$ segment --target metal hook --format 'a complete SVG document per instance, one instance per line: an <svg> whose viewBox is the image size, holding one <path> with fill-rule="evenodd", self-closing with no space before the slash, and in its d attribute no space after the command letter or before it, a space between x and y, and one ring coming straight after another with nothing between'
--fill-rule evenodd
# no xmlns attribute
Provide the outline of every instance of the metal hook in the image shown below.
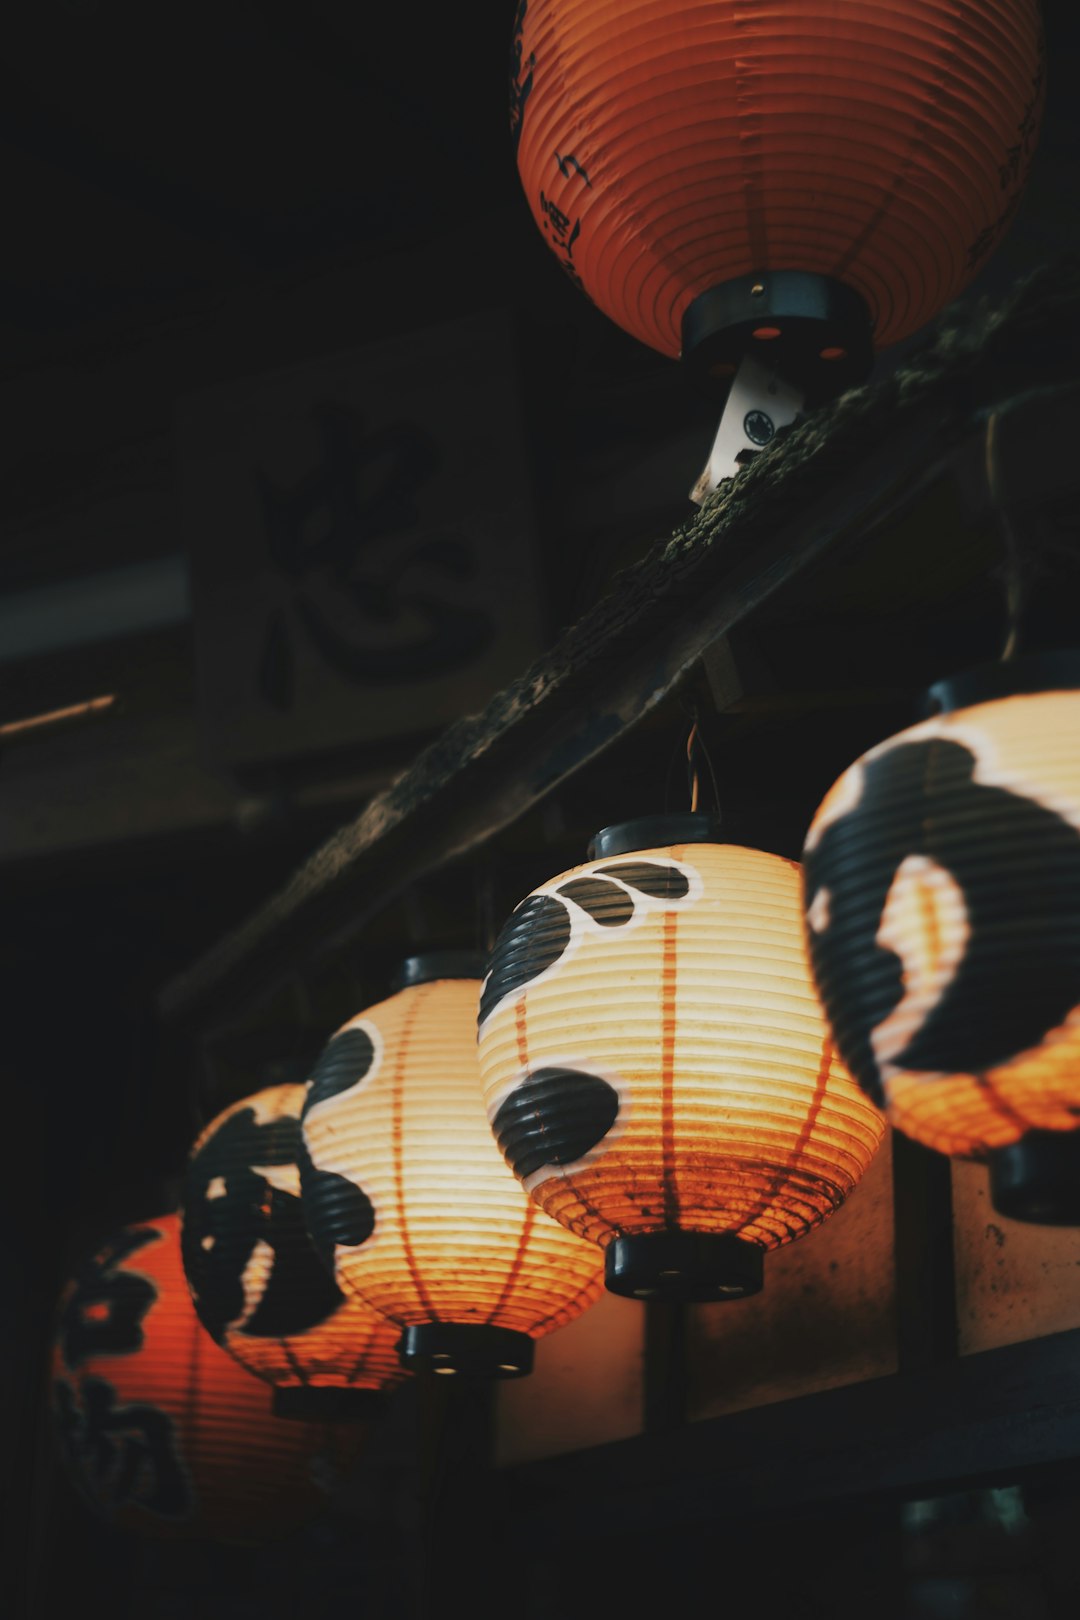
<svg viewBox="0 0 1080 1620"><path fill-rule="evenodd" d="M998 411L991 412L987 420L985 438L985 471L988 488L1000 529L1005 557L1005 602L1007 622L1006 638L1001 654L1001 661L1007 662L1015 658L1020 645L1021 625L1025 603L1025 588L1021 551L1004 501L998 453Z"/></svg>

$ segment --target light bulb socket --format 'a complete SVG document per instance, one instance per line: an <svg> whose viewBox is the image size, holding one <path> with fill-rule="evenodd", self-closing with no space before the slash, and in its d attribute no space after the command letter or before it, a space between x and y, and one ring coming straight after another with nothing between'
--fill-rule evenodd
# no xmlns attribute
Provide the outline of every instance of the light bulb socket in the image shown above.
<svg viewBox="0 0 1080 1620"><path fill-rule="evenodd" d="M663 1230L617 1237L605 1250L605 1284L610 1292L648 1302L675 1303L725 1302L758 1294L763 1285L763 1249L731 1232L721 1234L679 1230Z"/></svg>
<svg viewBox="0 0 1080 1620"><path fill-rule="evenodd" d="M386 1408L387 1396L385 1392L373 1389L326 1386L283 1386L273 1390L272 1411L275 1417L312 1422L365 1422L379 1418Z"/></svg>
<svg viewBox="0 0 1080 1620"><path fill-rule="evenodd" d="M438 980L482 980L487 972L487 963L483 952L467 950L439 950L407 957L392 980L391 993Z"/></svg>
<svg viewBox="0 0 1080 1620"><path fill-rule="evenodd" d="M931 714L948 713L1015 695L1080 689L1080 650L1062 649L1030 654L1017 659L978 666L935 683L926 694L926 713Z"/></svg>
<svg viewBox="0 0 1080 1620"><path fill-rule="evenodd" d="M607 826L595 834L588 846L587 859L592 860L684 844L720 842L720 816L696 812L680 812L639 818Z"/></svg>
<svg viewBox="0 0 1080 1620"><path fill-rule="evenodd" d="M708 289L690 303L682 318L682 358L705 382L728 383L744 356L751 355L802 390L811 404L827 400L866 380L873 365L873 325L868 306L856 289L831 277L809 272L786 270L741 276Z"/></svg>
<svg viewBox="0 0 1080 1620"><path fill-rule="evenodd" d="M1028 1223L1057 1226L1080 1226L1080 1133L1080 1129L1069 1131L1030 1131L1012 1145L988 1153L991 1202L995 1211L1005 1217Z"/></svg>
<svg viewBox="0 0 1080 1620"><path fill-rule="evenodd" d="M534 1341L528 1334L487 1324L465 1324L449 1322L410 1324L404 1330L398 1348L401 1365L411 1371L500 1379L525 1376L532 1371L534 1359Z"/></svg>

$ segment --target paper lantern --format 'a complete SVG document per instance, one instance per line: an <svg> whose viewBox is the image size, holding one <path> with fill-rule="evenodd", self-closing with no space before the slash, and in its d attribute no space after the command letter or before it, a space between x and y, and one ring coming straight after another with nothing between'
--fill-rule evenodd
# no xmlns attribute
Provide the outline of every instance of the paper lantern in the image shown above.
<svg viewBox="0 0 1080 1620"><path fill-rule="evenodd" d="M998 242L1019 202L1037 137L1043 100L1044 57L1038 0L613 0L519 0L511 56L511 122L521 179L537 225L566 272L619 326L662 353L696 358L715 371L730 371L749 347L790 376L809 369L824 388L831 369L840 388L867 369L872 344L888 346L920 327L962 290Z"/></svg>
<svg viewBox="0 0 1080 1620"><path fill-rule="evenodd" d="M990 1159L992 1199L1003 1213L1036 1220L1080 1220L1080 1017L1080 655L1059 653L1000 665L940 684L930 694L941 712L870 750L840 777L814 816L804 854L808 943L815 977L840 1051L862 1087L906 1134L943 1154Z"/></svg>
<svg viewBox="0 0 1080 1620"><path fill-rule="evenodd" d="M307 1090L303 1085L279 1085L249 1096L216 1116L195 1144L185 1176L181 1254L198 1315L214 1339L243 1365L275 1387L274 1410L280 1415L341 1417L370 1413L380 1394L405 1378L396 1350L401 1331L357 1299L344 1296L312 1246L302 1215L299 1159L303 1151L299 1118Z"/></svg>
<svg viewBox="0 0 1080 1620"><path fill-rule="evenodd" d="M326 1505L335 1474L358 1452L361 1431L273 1418L266 1387L215 1345L196 1317L182 1268L178 1217L167 1215L125 1228L71 1280L62 1295L51 1366L51 1390L55 1428L69 1472L88 1503L115 1527L159 1537L254 1544L302 1525Z"/></svg>
<svg viewBox="0 0 1080 1620"><path fill-rule="evenodd" d="M475 1030L482 962L468 953L442 952L407 960L396 993L352 1020L333 1037L315 1069L302 1119L308 1158L303 1170L303 1195L308 1227L333 1267L338 1283L402 1326L402 1359L409 1367L497 1376L517 1376L531 1370L535 1339L577 1317L602 1291L596 1251L542 1215L523 1193L494 1146L485 1116L477 1062Z"/></svg>
<svg viewBox="0 0 1080 1620"><path fill-rule="evenodd" d="M829 1037L804 956L798 865L758 850L717 843L713 818L691 813L622 824L597 834L589 861L541 886L516 909L497 940L481 1002L479 1053L489 1120L510 1166L548 1215L605 1249L607 1288L644 1298L716 1300L750 1294L761 1288L764 1252L807 1234L844 1202L865 1170L883 1135L883 1121L843 1070Z"/></svg>

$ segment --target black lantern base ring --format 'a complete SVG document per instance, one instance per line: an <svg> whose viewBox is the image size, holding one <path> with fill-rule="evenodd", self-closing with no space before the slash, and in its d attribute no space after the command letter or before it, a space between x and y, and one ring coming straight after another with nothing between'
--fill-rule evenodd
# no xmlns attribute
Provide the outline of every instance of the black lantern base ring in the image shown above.
<svg viewBox="0 0 1080 1620"><path fill-rule="evenodd" d="M763 1249L730 1233L716 1234L686 1231L662 1231L615 1238L605 1253L605 1283L610 1292L643 1300L670 1303L714 1302L748 1297L760 1291L763 1285Z"/></svg>
<svg viewBox="0 0 1080 1620"><path fill-rule="evenodd" d="M991 1202L996 1212L1009 1218L1034 1224L1080 1226L1080 1130L1068 1131L1031 1131L1011 1146L993 1151L988 1156Z"/></svg>
<svg viewBox="0 0 1080 1620"><path fill-rule="evenodd" d="M322 1386L288 1386L274 1389L272 1403L273 1416L313 1422L362 1422L377 1419L385 1409L388 1396L380 1390Z"/></svg>
<svg viewBox="0 0 1080 1620"><path fill-rule="evenodd" d="M817 404L865 381L873 364L873 329L869 309L860 294L844 283L816 273L787 270L748 275L714 286L694 299L682 317L682 359L704 378L723 384L729 383L744 356L752 356L803 391L809 404Z"/></svg>
<svg viewBox="0 0 1080 1620"><path fill-rule="evenodd" d="M534 1359L534 1340L527 1334L489 1325L433 1322L406 1326L398 1347L401 1364L411 1371L505 1379L524 1376L531 1372Z"/></svg>
<svg viewBox="0 0 1080 1620"><path fill-rule="evenodd" d="M648 850L694 843L717 843L721 841L720 817L698 812L674 812L643 817L607 826L596 833L588 846L587 859L595 860Z"/></svg>

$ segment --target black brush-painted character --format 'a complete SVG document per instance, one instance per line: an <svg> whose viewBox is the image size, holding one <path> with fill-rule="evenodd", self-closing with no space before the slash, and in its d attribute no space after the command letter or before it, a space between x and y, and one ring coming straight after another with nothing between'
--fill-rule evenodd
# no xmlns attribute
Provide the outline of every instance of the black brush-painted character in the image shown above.
<svg viewBox="0 0 1080 1620"><path fill-rule="evenodd" d="M58 1435L76 1478L86 1483L94 1499L116 1510L131 1502L165 1518L183 1518L191 1509L190 1489L177 1453L175 1427L169 1415L157 1407L143 1402L117 1406L116 1388L101 1378L87 1377L81 1382L79 1401L70 1385L59 1378L53 1386Z"/></svg>
<svg viewBox="0 0 1080 1620"><path fill-rule="evenodd" d="M299 1119L287 1115L261 1124L252 1106L235 1111L206 1142L190 1163L185 1184L182 1256L201 1320L215 1339L222 1343L229 1330L250 1336L279 1338L300 1334L329 1318L342 1303L342 1295L313 1248L306 1230L299 1193L300 1161L303 1151ZM243 1275L258 1243L270 1247L273 1262L263 1291L251 1310L245 1295Z"/></svg>
<svg viewBox="0 0 1080 1620"><path fill-rule="evenodd" d="M157 1298L157 1287L149 1278L119 1269L123 1261L150 1243L160 1240L161 1234L152 1227L126 1229L110 1245L80 1268L61 1312L59 1332L61 1354L68 1368L75 1369L92 1356L131 1354L143 1346L143 1320Z"/></svg>
<svg viewBox="0 0 1080 1620"><path fill-rule="evenodd" d="M616 1123L621 1103L617 1089L601 1077L581 1070L557 1066L542 1066L528 1072L505 1098L491 1121L499 1145L515 1174L523 1181L545 1167L574 1164L599 1144Z"/></svg>
<svg viewBox="0 0 1080 1620"><path fill-rule="evenodd" d="M511 138L513 150L516 155L521 136L525 107L533 88L536 57L534 51L524 58L523 33L528 0L518 0L512 30L509 76L509 105Z"/></svg>
<svg viewBox="0 0 1080 1620"><path fill-rule="evenodd" d="M317 1167L302 1140L300 1162L305 1218L312 1242L326 1267L333 1272L337 1245L356 1247L370 1239L375 1227L375 1208L365 1191L346 1177ZM363 1026L358 1026L337 1033L327 1044L314 1069L301 1117L305 1121L313 1110L374 1076L379 1065L374 1039Z"/></svg>
<svg viewBox="0 0 1080 1620"><path fill-rule="evenodd" d="M974 780L977 758L966 746L946 738L900 744L865 763L859 803L828 825L804 859L812 958L827 1014L846 1031L842 1056L864 1089L879 1105L885 1100L874 1036L905 996L904 962L880 937L889 894L901 865L912 857L925 857L947 874L961 894L969 930L965 949L940 997L902 1049L889 1056L890 1067L926 1073L981 1074L1038 1045L1080 1001L1080 933L1074 899L1080 885L1080 833L1054 811L1007 789ZM1024 860L988 859L987 850L1024 851ZM867 838L874 838L874 866L866 863ZM814 928L816 906L824 921Z"/></svg>
<svg viewBox="0 0 1080 1620"><path fill-rule="evenodd" d="M566 899L584 910L594 924L604 930L625 926L636 915L635 893L675 904L686 899L691 885L685 872L671 863L637 859L595 868L592 873L566 880L553 894L531 895L516 908L497 940L481 996L479 1019L481 1026L504 999L519 992L562 959L572 938L572 922Z"/></svg>

